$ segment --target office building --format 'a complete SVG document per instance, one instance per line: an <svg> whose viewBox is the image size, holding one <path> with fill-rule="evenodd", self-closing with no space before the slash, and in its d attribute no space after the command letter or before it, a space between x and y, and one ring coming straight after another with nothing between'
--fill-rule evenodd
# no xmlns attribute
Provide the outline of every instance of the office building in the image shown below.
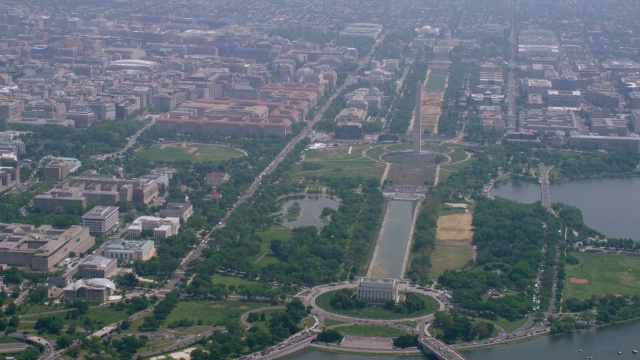
<svg viewBox="0 0 640 360"><path fill-rule="evenodd" d="M581 92L576 90L575 91L563 90L548 90L547 96L548 100L548 106L553 107L562 107L579 108L581 103L582 97Z"/></svg>
<svg viewBox="0 0 640 360"><path fill-rule="evenodd" d="M154 239L163 238L175 235L177 234L180 226L180 219L177 217L171 217L163 218L148 216L141 216L136 219L127 229L128 236L134 238L138 238L142 236L143 231L152 231Z"/></svg>
<svg viewBox="0 0 640 360"><path fill-rule="evenodd" d="M68 176L70 172L69 165L66 161L60 160L55 160L55 159L44 166L44 176L45 180L50 181L58 182L64 179Z"/></svg>
<svg viewBox="0 0 640 360"><path fill-rule="evenodd" d="M37 228L33 225L13 224L0 224L0 264L5 264L11 266L30 266L33 270L44 271L49 271L72 253L77 255L85 252L94 245L95 239L90 235L88 227L72 226L67 229L55 229L49 225L43 225Z"/></svg>
<svg viewBox="0 0 640 360"><path fill-rule="evenodd" d="M357 289L357 299L369 302L384 303L388 301L397 301L398 295L398 284L396 279L366 278L362 278L359 283Z"/></svg>
<svg viewBox="0 0 640 360"><path fill-rule="evenodd" d="M573 131L578 129L578 124L576 116L574 112L569 110L551 109L527 109L520 112L520 127L525 130L538 132L542 134L547 132L564 131Z"/></svg>
<svg viewBox="0 0 640 360"><path fill-rule="evenodd" d="M633 133L626 136L612 136L590 135L581 135L572 133L568 142L571 147L588 150L597 150L620 149L640 151L640 135Z"/></svg>
<svg viewBox="0 0 640 360"><path fill-rule="evenodd" d="M116 206L96 206L90 211L83 215L83 226L88 227L92 233L105 233L109 231L118 223L119 217L119 208Z"/></svg>
<svg viewBox="0 0 640 360"><path fill-rule="evenodd" d="M117 263L116 259L109 258L102 256L91 255L81 262L78 266L78 271L83 278L109 278L116 274L118 270Z"/></svg>
<svg viewBox="0 0 640 360"><path fill-rule="evenodd" d="M183 222L187 221L190 216L193 215L193 205L189 203L168 203L165 209L161 209L159 213L161 217L172 217L179 218Z"/></svg>
<svg viewBox="0 0 640 360"><path fill-rule="evenodd" d="M144 261L148 260L155 255L156 251L154 241L150 240L122 240L107 245L103 253L103 256L111 259L115 259L127 261L132 261L139 260Z"/></svg>

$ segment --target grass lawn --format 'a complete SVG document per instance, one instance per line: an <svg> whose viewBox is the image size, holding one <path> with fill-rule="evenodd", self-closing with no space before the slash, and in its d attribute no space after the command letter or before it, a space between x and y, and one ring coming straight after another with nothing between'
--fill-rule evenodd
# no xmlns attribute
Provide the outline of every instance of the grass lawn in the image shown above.
<svg viewBox="0 0 640 360"><path fill-rule="evenodd" d="M403 331L395 328L385 326L373 325L350 325L337 328L337 331L344 335L358 336L373 337L379 337L396 338L407 333Z"/></svg>
<svg viewBox="0 0 640 360"><path fill-rule="evenodd" d="M429 76L427 84L425 86L426 90L445 90L445 85L447 77L445 75L433 74L433 73L429 75Z"/></svg>
<svg viewBox="0 0 640 360"><path fill-rule="evenodd" d="M226 286L233 285L237 288L242 285L248 286L252 286L260 283L255 281L235 276L226 275L220 274L215 274L211 277L214 284L224 285Z"/></svg>
<svg viewBox="0 0 640 360"><path fill-rule="evenodd" d="M312 326L315 322L315 318L312 316L307 316L306 318L302 319L298 325L301 328L308 328Z"/></svg>
<svg viewBox="0 0 640 360"><path fill-rule="evenodd" d="M271 309L273 310L268 310L257 312L258 316L262 316L263 312L265 315L265 321L255 321L249 324L253 325L252 326L264 331L268 333L269 331L269 321L271 320L271 316L275 313L285 311L282 309Z"/></svg>
<svg viewBox="0 0 640 360"><path fill-rule="evenodd" d="M195 321L202 320L204 325L211 325L215 326L223 324L226 320L233 319L239 323L239 319L242 314L250 310L268 306L268 304L263 302L248 302L233 300L228 300L224 301L181 301L171 313L165 321L163 326L179 319L187 319Z"/></svg>
<svg viewBox="0 0 640 360"><path fill-rule="evenodd" d="M323 322L323 326L325 327L329 327L337 325L342 325L347 323L344 322L331 319L325 319Z"/></svg>
<svg viewBox="0 0 640 360"><path fill-rule="evenodd" d="M260 258L263 254L268 253L260 261L256 263L259 266L264 266L268 264L280 262L273 254L270 249L272 239L278 239L283 241L287 241L291 238L292 234L292 229L281 225L275 225L268 229L270 230L256 233L262 239L260 251L255 255L249 257L249 261L255 261Z"/></svg>
<svg viewBox="0 0 640 360"><path fill-rule="evenodd" d="M511 332L517 329L525 323L526 323L527 319L528 318L519 319L514 321L510 321L504 318L500 317L496 320L492 320L486 319L485 320L493 323L496 324L501 327L507 332Z"/></svg>
<svg viewBox="0 0 640 360"><path fill-rule="evenodd" d="M469 261L473 259L473 249L470 247L449 247L443 246L443 243L437 241L436 247L431 256L432 262L432 267L429 273L429 279L437 279L446 269L462 269Z"/></svg>
<svg viewBox="0 0 640 360"><path fill-rule="evenodd" d="M640 256L629 254L617 254L609 253L605 254L571 253L572 256L577 257L580 261L579 265L566 265L565 298L574 297L583 300L591 298L594 295L600 295L617 294L631 296L640 295ZM576 283L571 281L571 278L580 279L586 279L587 283Z"/></svg>
<svg viewBox="0 0 640 360"><path fill-rule="evenodd" d="M338 161L353 160L357 159L362 158L362 151L368 147L364 146L353 146L352 149L351 154L349 154L349 150L350 146L341 146L339 147L327 148L323 149L311 150L307 150L304 152L305 156L305 161Z"/></svg>
<svg viewBox="0 0 640 360"><path fill-rule="evenodd" d="M151 161L157 161L174 162L190 160L197 163L221 161L239 157L246 155L242 151L232 148L223 146L208 144L188 144L185 145L181 144L156 144L144 149L140 149L135 153L142 158Z"/></svg>
<svg viewBox="0 0 640 360"><path fill-rule="evenodd" d="M0 344L4 344L19 343L19 341L11 337L5 336L0 336Z"/></svg>
<svg viewBox="0 0 640 360"><path fill-rule="evenodd" d="M297 164L292 168L291 173L294 178L301 178L309 176L349 177L359 176L380 178L384 171L385 166L380 162L364 158L356 160L338 161L316 162L323 165L323 168L318 170L304 170L301 164Z"/></svg>
<svg viewBox="0 0 640 360"><path fill-rule="evenodd" d="M439 306L438 302L434 299L428 296L416 293L413 293L425 301L426 308L425 310L408 314L401 314L384 308L380 306L370 306L364 309L344 310L336 310L331 307L330 300L337 291L328 292L321 295L316 298L316 304L320 307L326 310L334 313L358 318L377 319L394 319L413 318L430 314L438 310Z"/></svg>
<svg viewBox="0 0 640 360"><path fill-rule="evenodd" d="M448 74L448 69L440 68L436 68L434 67L430 69L430 75L440 76L444 76Z"/></svg>

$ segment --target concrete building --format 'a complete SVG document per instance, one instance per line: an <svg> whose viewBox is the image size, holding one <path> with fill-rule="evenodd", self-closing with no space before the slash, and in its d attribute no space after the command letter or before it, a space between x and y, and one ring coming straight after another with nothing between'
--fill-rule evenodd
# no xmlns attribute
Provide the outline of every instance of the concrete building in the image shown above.
<svg viewBox="0 0 640 360"><path fill-rule="evenodd" d="M78 271L82 276L84 278L109 278L116 274L118 270L117 264L117 260L115 259L99 256L91 255L81 262L78 267Z"/></svg>
<svg viewBox="0 0 640 360"><path fill-rule="evenodd" d="M550 80L544 79L526 79L523 84L523 91L529 94L536 94L547 95L548 91L552 89L552 84Z"/></svg>
<svg viewBox="0 0 640 360"><path fill-rule="evenodd" d="M206 185L213 186L211 187L216 187L220 185L229 180L230 177L228 173L210 173L206 175L205 180Z"/></svg>
<svg viewBox="0 0 640 360"><path fill-rule="evenodd" d="M581 103L582 97L581 92L576 90L575 91L563 90L548 90L547 96L548 102L548 106L553 107L564 107L579 108Z"/></svg>
<svg viewBox="0 0 640 360"><path fill-rule="evenodd" d="M568 142L571 147L583 149L594 150L619 149L627 149L640 151L640 135L633 133L627 136L611 136L589 135L581 135L577 134L572 134Z"/></svg>
<svg viewBox="0 0 640 360"><path fill-rule="evenodd" d="M14 224L0 224L0 264L5 264L11 266L30 266L33 270L42 271L48 271L72 253L79 254L85 252L94 245L95 239L89 233L89 228L78 226L72 226L67 229L55 229L48 225L43 225L37 228L32 225Z"/></svg>
<svg viewBox="0 0 640 360"><path fill-rule="evenodd" d="M103 252L103 256L112 259L131 261L139 260L144 261L148 260L155 255L156 251L154 241L150 240L143 241L135 240L124 240L108 244Z"/></svg>
<svg viewBox="0 0 640 360"><path fill-rule="evenodd" d="M83 215L83 226L88 227L92 233L105 233L109 231L118 223L119 215L119 207L115 206L96 206L90 211Z"/></svg>
<svg viewBox="0 0 640 360"><path fill-rule="evenodd" d="M421 125L422 116L421 118L422 98L422 82L418 81L416 90L416 94L414 115L413 134L413 153L421 153L421 138L422 134Z"/></svg>
<svg viewBox="0 0 640 360"><path fill-rule="evenodd" d="M334 135L336 139L355 140L362 139L363 135L362 124L361 122L341 122L336 125Z"/></svg>
<svg viewBox="0 0 640 360"><path fill-rule="evenodd" d="M591 85L586 89L585 93L585 97L588 101L597 106L612 108L618 108L620 105L620 95L612 84L601 83L603 84L595 84Z"/></svg>
<svg viewBox="0 0 640 360"><path fill-rule="evenodd" d="M383 303L389 301L397 301L398 295L398 284L396 279L365 278L362 278L359 283L357 289L357 298L362 301Z"/></svg>
<svg viewBox="0 0 640 360"><path fill-rule="evenodd" d="M53 160L44 166L44 174L45 180L50 181L58 182L64 179L69 175L70 171L69 166L67 162L62 160Z"/></svg>
<svg viewBox="0 0 640 360"><path fill-rule="evenodd" d="M153 235L155 239L169 237L177 234L180 226L180 218L176 217L161 218L149 216L140 216L127 228L128 237L137 238L141 237L143 231L153 231Z"/></svg>
<svg viewBox="0 0 640 360"><path fill-rule="evenodd" d="M574 131L578 129L578 125L576 116L574 112L569 110L544 109L540 110L535 109L521 110L520 117L520 127L525 130L531 131L535 131L542 134L547 132L564 131Z"/></svg>
<svg viewBox="0 0 640 360"><path fill-rule="evenodd" d="M120 179L110 175L89 174L85 173L80 176L72 177L58 187L47 192L34 197L34 206L46 211L64 210L70 206L74 205L78 205L84 208L88 205L97 205L110 206L115 204L119 201L132 202L137 204L142 203L148 204L158 195L158 183L150 179Z"/></svg>
<svg viewBox="0 0 640 360"><path fill-rule="evenodd" d="M112 281L102 278L95 278L86 280L82 279L70 284L64 288L64 300L84 300L90 302L104 303L116 292L116 286Z"/></svg>
<svg viewBox="0 0 640 360"><path fill-rule="evenodd" d="M362 109L356 108L345 108L340 111L334 120L338 123L347 122L356 122L360 123L364 121L366 117L367 111Z"/></svg>
<svg viewBox="0 0 640 360"><path fill-rule="evenodd" d="M182 222L186 222L191 215L193 215L193 205L189 203L168 203L165 209L161 209L159 213L161 217L173 217L181 219Z"/></svg>
<svg viewBox="0 0 640 360"><path fill-rule="evenodd" d="M628 133L627 120L623 118L591 118L591 132L601 136L626 136Z"/></svg>
<svg viewBox="0 0 640 360"><path fill-rule="evenodd" d="M346 26L339 34L340 37L363 37L375 39L379 36L382 31L382 25L378 24L368 23L354 23Z"/></svg>
<svg viewBox="0 0 640 360"><path fill-rule="evenodd" d="M19 175L20 173L18 167L8 167L0 166L0 192L6 191L6 190L10 189L19 184L19 179L20 181Z"/></svg>

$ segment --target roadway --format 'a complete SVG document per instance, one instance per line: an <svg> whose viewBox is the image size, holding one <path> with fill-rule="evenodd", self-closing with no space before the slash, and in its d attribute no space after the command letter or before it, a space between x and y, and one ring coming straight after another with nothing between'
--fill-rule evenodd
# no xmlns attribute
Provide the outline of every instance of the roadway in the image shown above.
<svg viewBox="0 0 640 360"><path fill-rule="evenodd" d="M544 165L540 165L539 169L540 171L539 181L541 188L541 198L542 204L545 208L550 210L551 208L550 190L549 189L550 185L549 178L549 172L554 166L547 167Z"/></svg>

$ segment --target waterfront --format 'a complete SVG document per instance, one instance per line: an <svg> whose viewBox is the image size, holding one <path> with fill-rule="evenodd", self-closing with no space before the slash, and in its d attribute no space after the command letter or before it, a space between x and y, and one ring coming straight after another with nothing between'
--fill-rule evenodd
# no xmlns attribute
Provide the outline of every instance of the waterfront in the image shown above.
<svg viewBox="0 0 640 360"><path fill-rule="evenodd" d="M328 195L302 195L300 196L295 196L287 199L282 206L285 212L297 202L301 210L301 216L295 219L284 220L282 224L285 226L292 228L304 226L315 226L321 229L326 223L320 218L323 209L327 207L335 210L338 209L338 203Z"/></svg>
<svg viewBox="0 0 640 360"><path fill-rule="evenodd" d="M584 219L586 224L609 237L624 238L631 238L640 242L640 222L636 220L636 215L640 210L640 177L627 177L623 178L594 178L569 181L550 185L551 202L561 202L578 207L583 213ZM532 203L540 200L540 185L534 182L510 181L493 189L493 195L525 203Z"/></svg>
<svg viewBox="0 0 640 360"><path fill-rule="evenodd" d="M407 249L410 244L411 228L413 223L414 201L396 200L391 200L388 205L387 212L381 232L380 239L369 270L369 276L380 278L401 278Z"/></svg>
<svg viewBox="0 0 640 360"><path fill-rule="evenodd" d="M640 349L640 342L637 337L640 332L640 321L633 321L625 323L587 330L576 333L542 337L533 340L520 343L472 351L462 353L469 360L508 360L512 359L525 360L553 359L572 360L581 360L593 355L593 359L638 359L638 355L631 354L632 349ZM425 360L425 356L364 355L336 353L305 349L282 359L287 360L369 360L373 359L380 360ZM619 350L622 354L618 355Z"/></svg>

